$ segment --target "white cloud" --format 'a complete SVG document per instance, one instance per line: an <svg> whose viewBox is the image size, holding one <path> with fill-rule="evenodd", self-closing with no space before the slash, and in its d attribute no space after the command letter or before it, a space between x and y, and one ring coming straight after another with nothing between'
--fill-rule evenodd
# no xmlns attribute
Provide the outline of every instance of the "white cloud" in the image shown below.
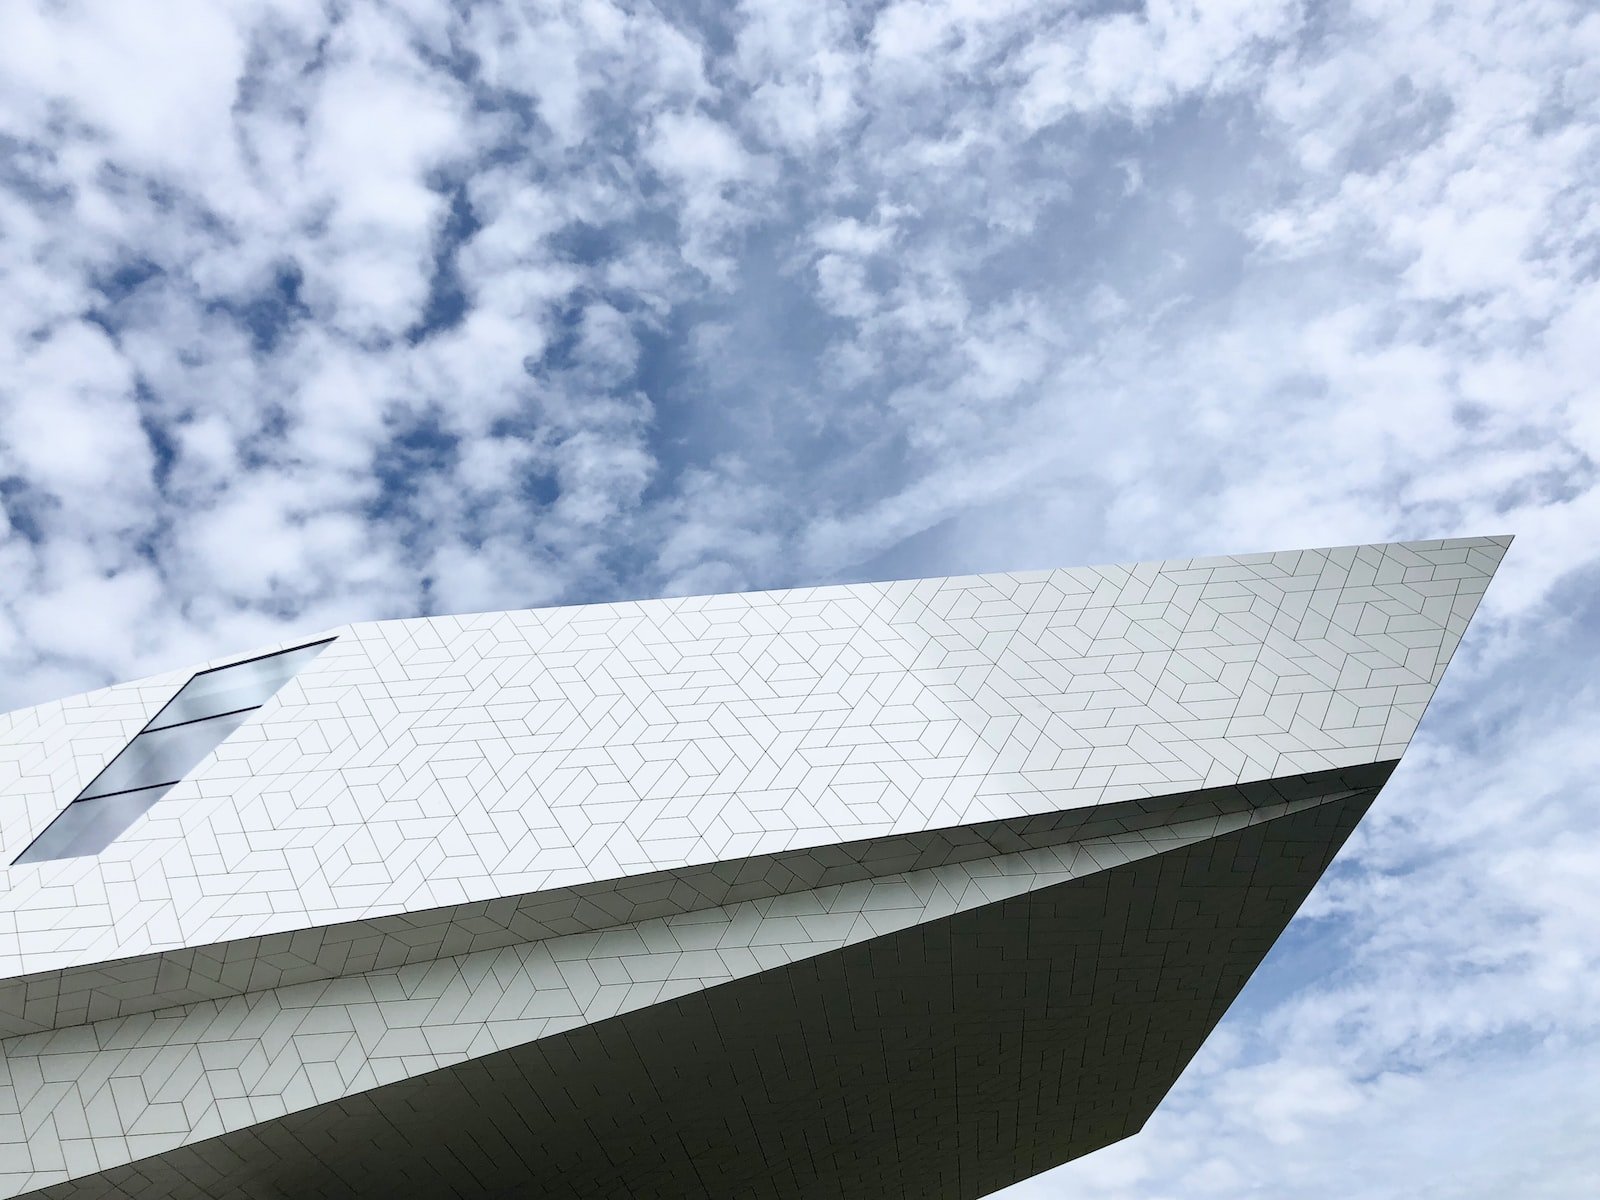
<svg viewBox="0 0 1600 1200"><path fill-rule="evenodd" d="M742 78L756 82L744 107L745 116L766 144L797 154L813 150L826 139L835 137L859 115L862 66L847 7L837 3L794 5L772 0L745 0L739 5L738 69Z"/></svg>
<svg viewBox="0 0 1600 1200"><path fill-rule="evenodd" d="M59 327L3 367L7 382L3 432L9 461L31 481L70 509L76 520L96 529L116 528L118 515L105 509L106 501L137 506L147 502L152 460L149 445L127 393L132 379L128 365L102 330L82 321Z"/></svg>
<svg viewBox="0 0 1600 1200"><path fill-rule="evenodd" d="M1231 0L1225 3L1189 3L1182 0L1159 0L1137 13L1114 13L1098 20L1063 20L1051 32L1031 41L1020 57L1026 80L1017 97L1023 121L1033 130L1075 113L1103 119L1127 115L1142 119L1175 100L1255 83L1250 56L1291 35L1299 19L1299 5L1281 0Z"/></svg>
<svg viewBox="0 0 1600 1200"><path fill-rule="evenodd" d="M8 109L28 122L48 120L51 104L65 104L72 117L87 124L116 146L119 158L134 169L178 169L192 179L236 169L228 114L245 53L239 29L227 13L200 0L175 0L157 21L131 6L108 1L53 6L48 12L27 4L8 13L0 64Z"/></svg>
<svg viewBox="0 0 1600 1200"><path fill-rule="evenodd" d="M734 263L724 247L754 215L748 200L749 185L768 178L768 164L742 146L736 131L702 111L663 112L653 122L643 157L645 162L675 187L683 199L678 215L682 236L681 252L685 260L719 283L728 282Z"/></svg>

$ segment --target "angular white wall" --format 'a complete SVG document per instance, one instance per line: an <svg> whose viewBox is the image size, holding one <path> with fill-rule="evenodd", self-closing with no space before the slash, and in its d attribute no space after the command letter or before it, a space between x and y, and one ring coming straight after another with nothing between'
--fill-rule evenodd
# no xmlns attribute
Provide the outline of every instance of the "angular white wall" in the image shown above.
<svg viewBox="0 0 1600 1200"><path fill-rule="evenodd" d="M0 1173L10 1193L100 1173L385 1087L720 986L1079 880L1306 813L1370 798L1408 741L1510 539L1484 538L383 622L349 627L99 855L9 867L0 901L0 1097ZM0 856L14 861L199 667L0 717ZM1349 829L1345 821L1308 852L1323 863ZM241 1196L273 1187L241 1167Z"/></svg>

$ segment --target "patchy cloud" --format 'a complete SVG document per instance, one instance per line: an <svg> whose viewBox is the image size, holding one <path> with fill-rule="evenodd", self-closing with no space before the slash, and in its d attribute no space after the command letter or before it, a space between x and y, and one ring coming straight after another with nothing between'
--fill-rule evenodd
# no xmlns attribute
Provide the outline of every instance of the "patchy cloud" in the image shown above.
<svg viewBox="0 0 1600 1200"><path fill-rule="evenodd" d="M1599 962L1592 680L1600 493L1600 15L1556 0L1443 5L898 3L582 4L168 4L157 22L115 3L13 4L0 56L0 695L15 706L354 619L736 588L1482 532L1520 535L1410 759L1307 912L1142 1138L1018 1187L1018 1196L1581 1195L1595 1176Z"/></svg>

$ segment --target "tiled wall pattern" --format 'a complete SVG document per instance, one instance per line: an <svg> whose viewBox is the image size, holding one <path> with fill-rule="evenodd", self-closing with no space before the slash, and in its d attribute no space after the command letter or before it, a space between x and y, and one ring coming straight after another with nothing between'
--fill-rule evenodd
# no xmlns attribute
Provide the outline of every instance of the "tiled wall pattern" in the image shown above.
<svg viewBox="0 0 1600 1200"><path fill-rule="evenodd" d="M733 903L1117 834L1157 831L1218 817L1247 814L1338 790L1325 772L986 823L792 851L472 903L87 965L0 981L0 1038L196 1002L582 932ZM1390 770L1385 764L1337 771L1337 786L1355 790L1380 786Z"/></svg>
<svg viewBox="0 0 1600 1200"><path fill-rule="evenodd" d="M1133 860L1372 795L1404 748L1510 539L1476 538L1226 558L809 589L353 625L101 855L0 869L0 1086L0 1176L16 1191L98 1172L457 1066L820 955ZM9 863L197 668L0 717L0 852Z"/></svg>
<svg viewBox="0 0 1600 1200"><path fill-rule="evenodd" d="M15 1174L0 1175L5 1195L110 1167L587 1024L917 925L1359 794L1342 786L1335 791L1243 812L684 913L595 932L546 939L7 1039L0 1051L0 1158Z"/></svg>
<svg viewBox="0 0 1600 1200"><path fill-rule="evenodd" d="M1397 758L1509 541L1479 538L397 621L353 626L101 856L9 868L0 898L0 977L558 888L653 871ZM188 675L176 672L161 686L119 688L10 717L0 852L13 859L114 751L110 728L131 733Z"/></svg>
<svg viewBox="0 0 1600 1200"><path fill-rule="evenodd" d="M371 1200L504 1197L702 1197L706 1200L961 1198L977 1196L1137 1131L1264 955L1363 811L1369 797L1355 796L1314 806L870 938L255 1124L33 1193L54 1200L115 1196L152 1200Z"/></svg>

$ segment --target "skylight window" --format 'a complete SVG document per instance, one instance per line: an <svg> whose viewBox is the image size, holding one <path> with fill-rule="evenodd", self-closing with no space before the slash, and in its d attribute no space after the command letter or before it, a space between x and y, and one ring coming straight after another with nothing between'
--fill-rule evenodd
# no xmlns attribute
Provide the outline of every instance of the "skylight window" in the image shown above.
<svg viewBox="0 0 1600 1200"><path fill-rule="evenodd" d="M327 640L198 673L175 695L117 757L101 771L15 861L15 865L99 854L241 725L249 713L260 707L334 639Z"/></svg>

